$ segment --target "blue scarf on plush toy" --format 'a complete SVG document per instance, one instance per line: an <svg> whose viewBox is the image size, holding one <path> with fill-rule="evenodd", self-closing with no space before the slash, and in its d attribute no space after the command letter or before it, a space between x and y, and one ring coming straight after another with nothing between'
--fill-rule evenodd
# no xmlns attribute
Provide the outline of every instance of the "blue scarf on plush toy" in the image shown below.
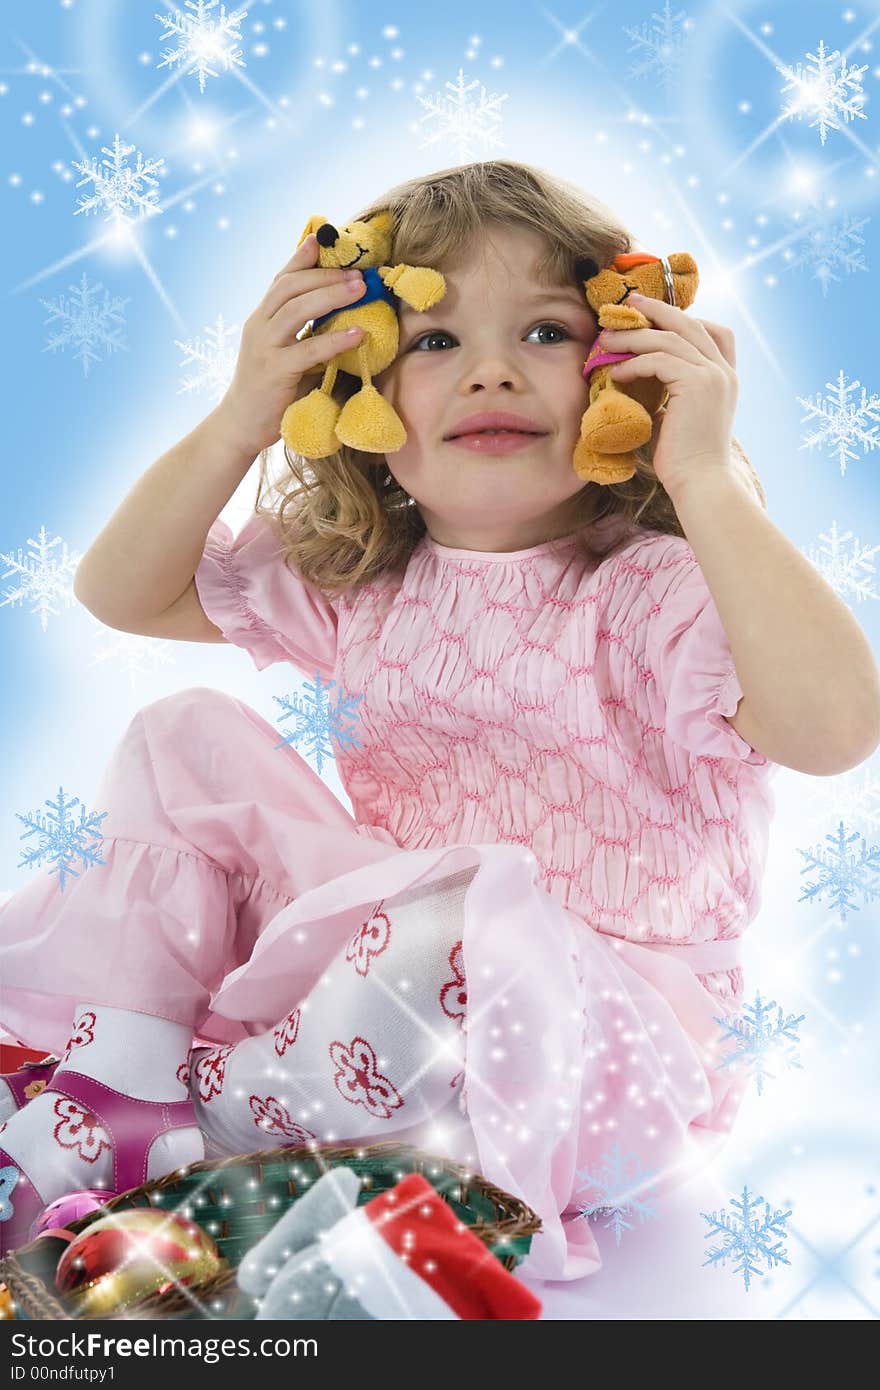
<svg viewBox="0 0 880 1390"><path fill-rule="evenodd" d="M313 332L324 322L345 309L359 308L373 300L384 299L397 313L397 305L396 298L391 290L384 284L379 275L377 267L366 267L362 272L365 283L365 293L354 302L339 309L335 309L313 320Z"/></svg>

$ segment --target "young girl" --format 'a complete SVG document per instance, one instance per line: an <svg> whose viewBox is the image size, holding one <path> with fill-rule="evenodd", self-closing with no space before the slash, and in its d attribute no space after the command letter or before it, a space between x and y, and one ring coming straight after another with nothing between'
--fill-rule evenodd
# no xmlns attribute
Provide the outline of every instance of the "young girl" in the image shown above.
<svg viewBox="0 0 880 1390"><path fill-rule="evenodd" d="M571 462L589 392L581 368L598 329L573 268L585 254L604 266L633 243L603 207L528 165L488 161L407 182L360 216L391 210L396 261L435 266L447 275L447 297L427 315L401 310L400 354L375 383L406 423L406 445L387 459L346 449L313 465L290 457L291 481L234 536L217 516L261 450L261 490L284 408L348 341L340 333L298 338L306 324L364 292L317 263L315 238L305 239L246 324L235 378L220 408L141 479L80 565L76 593L108 625L150 635L240 644L260 669L285 661L357 702L353 740L335 754L353 819L307 762L246 704L208 688L191 688L148 705L131 721L98 786L105 862L59 889L57 876L39 874L0 907L0 1024L25 1043L64 1054L23 1087L21 1073L4 1088L5 1247L22 1243L39 1208L69 1189L131 1186L209 1155L309 1143L405 1140L457 1158L530 1205L544 1223L521 1272L546 1279L576 1279L601 1265L585 1208L667 1190L718 1150L740 1104L741 1080L720 1064L718 1019L742 999L739 941L758 908L777 762L742 734L753 730L719 612L672 501L694 520L710 512L771 557L761 484L730 442L735 385L729 337L666 305L644 306L658 327L615 335L626 375L661 375L671 400L629 483L605 487L580 481ZM479 412L524 416L533 434L513 448L485 435L451 439ZM825 602L826 585L789 561L787 602ZM625 1197L599 1180L620 1163ZM839 621L834 596L821 617Z"/></svg>

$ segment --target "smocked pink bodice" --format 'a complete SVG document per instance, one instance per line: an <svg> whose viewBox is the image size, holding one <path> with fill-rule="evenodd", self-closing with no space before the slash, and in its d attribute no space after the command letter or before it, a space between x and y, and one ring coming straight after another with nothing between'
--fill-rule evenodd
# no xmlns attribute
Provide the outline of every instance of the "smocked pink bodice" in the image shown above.
<svg viewBox="0 0 880 1390"><path fill-rule="evenodd" d="M643 530L614 546L598 564L581 557L573 537L506 554L459 550L422 538L402 575L384 576L332 602L289 572L275 555L268 519L253 518L233 543L222 522L215 523L207 551L233 570L250 631L235 639L250 647L257 665L288 658L310 675L333 676L348 696L360 696L354 733L360 746L336 751L337 769L363 832L412 850L465 842L515 841L531 848L541 867L543 887L563 905L601 931L642 941L700 942L740 935L758 910L774 798L768 781L777 766L749 746L727 722L742 695L725 633L692 549L683 538ZM739 991L739 969L710 977L713 988Z"/></svg>
<svg viewBox="0 0 880 1390"><path fill-rule="evenodd" d="M363 693L356 726L361 748L339 752L336 762L357 819L382 828L400 845L421 849L454 842L517 841L531 848L542 867L544 888L601 931L642 940L703 940L740 934L757 909L772 805L763 759L721 717L734 711L741 694L720 622L689 546L682 539L654 534L588 573L571 544L496 555L451 550L424 539L401 584L376 583L340 607L338 678L347 692ZM669 736L669 727L692 746L680 746Z"/></svg>

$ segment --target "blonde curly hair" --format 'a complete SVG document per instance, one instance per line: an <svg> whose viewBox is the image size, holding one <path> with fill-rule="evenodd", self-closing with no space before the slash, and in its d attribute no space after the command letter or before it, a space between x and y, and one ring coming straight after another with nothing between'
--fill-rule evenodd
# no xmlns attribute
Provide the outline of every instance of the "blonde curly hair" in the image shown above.
<svg viewBox="0 0 880 1390"><path fill-rule="evenodd" d="M577 260L588 255L602 268L618 254L642 250L603 203L566 181L535 166L507 160L492 160L457 166L403 182L354 215L354 219L366 219L385 209L392 215L394 260L448 271L483 237L489 224L523 227L539 233L547 247L536 271L549 284L580 284L575 268ZM294 454L284 445L288 477L271 479L268 450L262 450L255 513L277 518L284 560L331 598L388 571L403 571L426 526L416 503L395 480L385 486L387 458L343 446L327 458L311 461ZM592 559L604 555L602 523L685 536L671 500L652 470L653 438L636 451L636 472L627 482L603 486L588 482L572 497L569 534L578 532L583 554ZM753 467L734 436L731 454L740 476L766 510L766 496ZM332 393L341 406L360 387L359 379L340 372Z"/></svg>

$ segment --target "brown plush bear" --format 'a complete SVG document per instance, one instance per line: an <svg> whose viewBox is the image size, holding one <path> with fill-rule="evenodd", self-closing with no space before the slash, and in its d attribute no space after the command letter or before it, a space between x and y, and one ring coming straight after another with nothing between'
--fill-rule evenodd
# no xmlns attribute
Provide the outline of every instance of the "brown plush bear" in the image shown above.
<svg viewBox="0 0 880 1390"><path fill-rule="evenodd" d="M634 356L632 352L615 353L602 348L600 331L582 368L590 387L590 403L581 421L580 435L572 461L578 477L605 485L624 481L635 475L635 449L651 439L654 418L668 398L668 391L657 377L644 377L618 384L610 375L610 365ZM667 260L648 254L619 254L608 268L600 270L595 261L585 257L577 263L577 274L583 281L588 302L597 316L600 329L619 330L653 327L649 319L625 300L632 291L685 308L692 304L699 283L696 261L687 253L673 253Z"/></svg>

